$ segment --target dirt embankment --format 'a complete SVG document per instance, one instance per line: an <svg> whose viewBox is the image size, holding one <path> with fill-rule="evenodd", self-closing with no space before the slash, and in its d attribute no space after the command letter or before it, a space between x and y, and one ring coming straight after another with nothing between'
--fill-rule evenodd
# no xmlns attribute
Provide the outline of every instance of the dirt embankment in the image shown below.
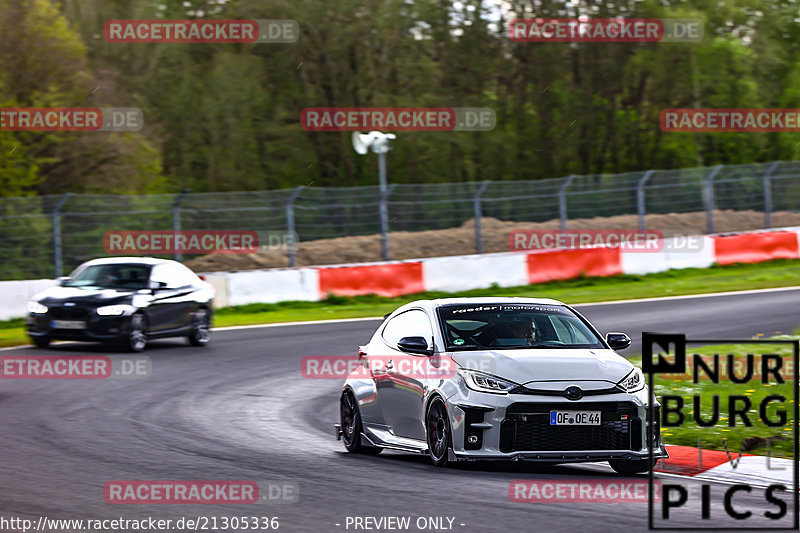
<svg viewBox="0 0 800 533"><path fill-rule="evenodd" d="M469 220L459 227L416 232L390 232L389 237L390 258L395 260L470 254L476 253L474 220ZM302 266L380 261L381 251L379 235L343 237L298 243L296 247L296 266ZM188 267L199 272L248 270L289 266L285 249L262 249L252 254L216 254L199 257L187 262ZM560 222L556 219L541 223L503 221L492 218L483 218L481 224L485 253L509 251L509 234L511 230L530 229L557 229ZM664 232L665 236L700 234L707 232L706 212L690 213L656 214L648 215L646 219L647 228ZM755 230L764 227L764 213L755 211L718 210L714 212L715 231L720 233ZM639 220L635 214L618 216L568 220L569 229L637 229ZM775 212L772 217L772 227L800 226L800 212Z"/></svg>

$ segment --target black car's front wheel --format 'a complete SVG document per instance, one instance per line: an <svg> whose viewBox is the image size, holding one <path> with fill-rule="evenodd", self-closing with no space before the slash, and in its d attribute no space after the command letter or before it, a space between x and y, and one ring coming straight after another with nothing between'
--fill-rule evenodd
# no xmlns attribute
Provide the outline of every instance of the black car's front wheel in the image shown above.
<svg viewBox="0 0 800 533"><path fill-rule="evenodd" d="M131 317L127 334L122 337L121 342L122 346L129 351L134 352L139 352L143 351L147 344L146 327L146 321L143 315L138 313Z"/></svg>
<svg viewBox="0 0 800 533"><path fill-rule="evenodd" d="M442 399L438 397L433 399L428 409L426 417L426 429L429 454L434 465L439 466L444 466L448 464L450 451L452 446L451 433L448 415L445 405Z"/></svg>
<svg viewBox="0 0 800 533"><path fill-rule="evenodd" d="M340 421L343 441L347 450L352 453L358 453L376 455L380 453L383 449L379 447L366 446L361 443L362 424L360 413L354 394L350 390L346 390L341 396L340 405Z"/></svg>
<svg viewBox="0 0 800 533"><path fill-rule="evenodd" d="M51 342L51 338L46 336L31 336L31 339L35 346L39 348L48 348Z"/></svg>
<svg viewBox="0 0 800 533"><path fill-rule="evenodd" d="M210 340L210 314L207 309L201 308L194 313L192 320L192 328L188 338L191 345L196 346L205 346Z"/></svg>

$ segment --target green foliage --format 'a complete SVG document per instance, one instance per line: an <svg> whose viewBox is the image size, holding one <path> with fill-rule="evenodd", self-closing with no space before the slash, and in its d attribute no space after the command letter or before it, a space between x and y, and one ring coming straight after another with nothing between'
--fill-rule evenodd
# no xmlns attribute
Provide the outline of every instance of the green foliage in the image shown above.
<svg viewBox="0 0 800 533"><path fill-rule="evenodd" d="M498 124L492 132L401 133L389 162L390 180L398 183L524 179L796 158L800 149L794 134L697 134L660 132L658 120L661 109L679 107L800 107L800 34L795 3L782 0L651 0L604 3L517 0L500 4L479 0L444 2L440 0L276 0L270 3L259 0L0 0L0 101L3 105L132 106L144 109L146 128L135 134L43 134L0 132L0 154L17 147L10 157L0 158L0 196L73 192L128 192L223 191L283 188L300 185L333 186L374 184L376 159L354 155L346 132L312 133L301 130L299 119L303 107L412 106L493 107ZM516 43L507 38L506 23L513 17L572 17L581 15L674 18L699 18L705 22L705 38L700 43ZM301 27L300 39L294 44L114 44L102 39L102 26L107 19L200 18L296 19Z"/></svg>

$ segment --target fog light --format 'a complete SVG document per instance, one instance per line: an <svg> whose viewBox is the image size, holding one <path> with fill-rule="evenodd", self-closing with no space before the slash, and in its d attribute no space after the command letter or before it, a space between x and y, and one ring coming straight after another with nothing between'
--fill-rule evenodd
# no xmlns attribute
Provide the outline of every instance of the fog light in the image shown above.
<svg viewBox="0 0 800 533"><path fill-rule="evenodd" d="M473 434L474 435L470 435L467 440L469 444L475 444L479 441L478 436Z"/></svg>

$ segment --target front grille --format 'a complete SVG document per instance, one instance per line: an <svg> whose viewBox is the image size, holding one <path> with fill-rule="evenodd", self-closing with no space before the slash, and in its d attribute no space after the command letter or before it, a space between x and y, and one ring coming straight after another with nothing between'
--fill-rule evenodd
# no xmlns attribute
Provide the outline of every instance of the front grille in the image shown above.
<svg viewBox="0 0 800 533"><path fill-rule="evenodd" d="M586 402L578 404L577 403L522 403L512 404L507 410L506 417L501 425L500 448L501 452L522 451L568 451L623 450L640 449L640 436L631 436L637 427L641 428L636 406L628 402ZM597 426L550 426L550 410L574 410L601 411L601 424Z"/></svg>
<svg viewBox="0 0 800 533"><path fill-rule="evenodd" d="M86 320L89 315L89 309L77 307L52 307L48 314L50 318L61 320Z"/></svg>

